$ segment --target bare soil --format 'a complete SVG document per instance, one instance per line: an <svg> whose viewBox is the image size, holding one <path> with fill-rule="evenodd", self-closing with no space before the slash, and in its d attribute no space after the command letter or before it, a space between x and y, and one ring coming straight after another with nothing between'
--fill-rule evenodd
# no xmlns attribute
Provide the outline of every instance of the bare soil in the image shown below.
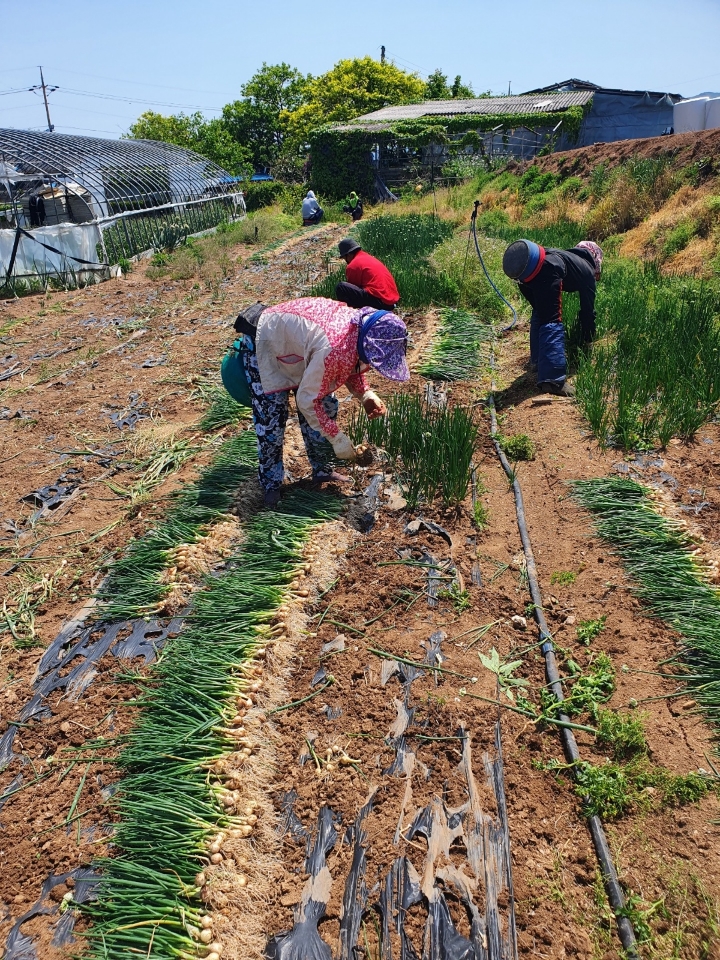
<svg viewBox="0 0 720 960"><path fill-rule="evenodd" d="M589 146L556 153L537 160L543 170L556 172L561 169L570 170L576 175L587 175L598 165L615 166L631 158L652 158L667 157L675 168L686 168L695 163L704 162L704 176L718 175L718 157L720 153L720 129L649 138L599 143Z"/></svg>
<svg viewBox="0 0 720 960"><path fill-rule="evenodd" d="M311 833L325 803L342 819L341 836L374 790L374 805L364 821L370 902L395 858L406 855L422 876L425 843L404 838L416 811L440 796L450 810L468 796L457 769L462 756L456 737L463 726L472 738L473 769L487 813L496 815L483 770L482 752L493 754L494 725L500 716L520 956L530 957L620 958L620 949L579 802L565 776L541 769L549 760L563 760L558 737L515 714L466 693L497 700L496 681L477 656L495 650L524 660L517 672L537 691L545 681L525 588L513 497L488 437L489 423L479 406L485 435L477 456L490 525L481 533L473 525L470 497L458 510L423 513L449 531L453 546L425 530L410 536L404 528L415 515L387 496L372 531L352 539L328 567L329 537L311 564L310 597L295 602L304 619L278 669L282 679L258 697L258 736L273 746L254 776L268 811L266 835L243 841L250 882L241 896L207 895L221 915L237 923L252 903L252 922L267 938L289 929L305 883L305 845L275 831L285 793L296 789L295 814ZM5 381L0 406L19 416L1 421L3 573L34 546L33 560L3 578L9 596L28 584L27 570L55 577L55 588L37 612L38 647L19 648L7 632L0 637L0 734L19 716L44 648L97 584L104 565L162 514L166 492L191 478L212 453L207 449L181 468L133 518L126 515L126 502L103 481L127 487L137 478L136 438L160 427L179 437L196 437L202 408L194 393L197 379L215 374L239 307L258 298L271 302L302 293L322 272L322 254L342 233L331 226L268 253L263 264L239 250L233 273L216 293L185 282L151 282L140 267L131 276L82 291L0 304L2 345L28 372ZM537 446L535 459L518 467L549 622L558 645L585 669L599 650L610 655L618 675L613 708L641 700L651 759L677 774L708 767L711 734L688 696L666 697L679 688L658 666L679 649L676 635L642 611L618 561L594 535L587 517L569 497L566 481L628 471L650 482L662 479L667 503L692 523L709 558L720 550L720 426L707 425L693 445L672 445L658 456L663 467L598 449L573 402L560 399L541 405L525 368L528 332L523 325L501 343L499 409L503 433L528 433ZM134 722L133 684L115 680L121 664L109 654L80 700L50 699L51 716L19 729L15 744L20 753L0 775L0 796L23 774L22 788L0 808L0 932L2 936L38 900L43 882L108 853L109 790L117 778L109 756L77 751L101 733L122 733ZM663 810L650 794L646 809L606 826L621 879L650 909L655 946L642 948L644 957L718 958L720 854L717 800L712 793L697 805ZM417 759L409 778L388 773L395 757L387 736L398 720L403 692L397 675L382 683L382 660L370 647L414 661L424 661L430 636L442 630L442 674L426 670L411 686L408 740ZM456 564L469 597L466 610L444 597L430 608L422 568L387 563L399 560L397 550L422 548ZM23 495L57 480L71 466L82 470L76 497L30 527ZM337 951L340 905L352 847L338 843L327 861L332 881L322 936ZM54 917L41 915L23 926L42 960L67 956L80 945L52 945ZM298 708L266 716L264 709L305 698L321 665L334 676L334 684ZM577 623L606 615L606 628L587 648L577 642ZM307 741L321 758L335 746L357 762L317 771ZM407 318L417 344L425 344L435 319L431 313ZM121 431L109 416L132 408L151 417ZM454 386L454 400L477 401L489 384ZM597 764L604 760L592 737L579 733L581 753ZM448 897L455 924L467 934L467 917L457 898ZM421 953L422 917L414 915L407 932ZM253 850L263 857L276 844L262 876L253 873ZM345 649L323 658L322 646L343 634ZM453 846L448 866L463 869L465 852ZM53 907L72 886L72 878L48 896ZM291 455L288 466L299 477L308 465ZM574 583L559 584L553 573L573 572ZM469 630L493 624L477 644ZM483 585L473 585L472 567L478 559ZM358 473L357 484L366 483L378 466ZM119 451L116 457L64 451ZM251 956L228 946L223 957ZM68 353L32 359L70 346ZM511 617L527 618L521 630Z"/></svg>

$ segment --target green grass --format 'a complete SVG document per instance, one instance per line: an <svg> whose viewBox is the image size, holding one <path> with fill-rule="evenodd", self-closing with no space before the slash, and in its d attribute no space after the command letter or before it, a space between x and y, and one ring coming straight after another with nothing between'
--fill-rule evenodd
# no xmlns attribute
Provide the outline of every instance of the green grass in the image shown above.
<svg viewBox="0 0 720 960"><path fill-rule="evenodd" d="M298 492L287 497L278 511L258 515L248 524L245 540L221 577L208 577L180 636L168 642L139 703L141 715L117 762L124 775L113 801L118 820L113 839L116 855L99 863L102 873L97 900L83 908L92 923L86 935L89 950L83 955L99 960L132 956L167 958L195 954L195 948L186 931L186 921L197 926L200 913L205 912L194 882L210 835L230 822L208 779L207 765L235 747L234 741L222 732L235 713L234 700L239 692L238 669L261 641L260 631L276 610L301 562L302 545L314 525L337 515L338 503L327 497Z"/></svg>
<svg viewBox="0 0 720 960"><path fill-rule="evenodd" d="M489 359L489 346L494 338L494 329L491 323L484 322L477 316L462 309L445 309L440 312L441 323L428 353L417 368L417 372L428 379L450 381L471 379L479 375L483 366Z"/></svg>
<svg viewBox="0 0 720 960"><path fill-rule="evenodd" d="M395 394L389 398L387 416L370 422L362 411L353 417L348 431L355 444L366 440L384 450L395 470L407 501L413 507L421 503L430 503L438 496L445 506L456 505L464 499L469 487L478 428L473 419L472 412L458 406L431 407L417 394Z"/></svg>
<svg viewBox="0 0 720 960"><path fill-rule="evenodd" d="M631 480L610 477L573 483L574 497L591 513L598 534L613 546L635 583L635 592L647 605L651 612L679 634L687 670L685 681L716 733L720 734L720 591L708 581L706 572L693 553L695 546L684 526L655 512L651 491Z"/></svg>

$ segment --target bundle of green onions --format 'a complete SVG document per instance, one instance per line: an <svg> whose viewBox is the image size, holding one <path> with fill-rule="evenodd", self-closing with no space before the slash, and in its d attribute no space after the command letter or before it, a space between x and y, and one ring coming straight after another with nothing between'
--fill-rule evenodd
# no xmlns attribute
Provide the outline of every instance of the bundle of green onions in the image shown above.
<svg viewBox="0 0 720 960"><path fill-rule="evenodd" d="M599 535L612 544L637 584L636 594L648 604L653 613L681 635L688 670L686 682L716 730L720 733L720 591L708 581L707 572L694 555L694 545L685 528L679 523L662 516L653 509L652 491L631 480L616 478L601 478L573 483L574 497L594 515L594 522Z"/></svg>
<svg viewBox="0 0 720 960"><path fill-rule="evenodd" d="M197 483L186 486L176 495L174 505L165 520L142 538L131 542L124 556L113 565L106 581L98 593L99 602L95 615L107 622L115 622L144 615L156 608L172 587L161 582L160 575L169 565L172 551L181 544L195 542L201 535L203 528L225 514L233 505L233 497L240 483L251 478L257 468L256 439L254 431L244 431L224 444L210 466L203 471Z"/></svg>
<svg viewBox="0 0 720 960"><path fill-rule="evenodd" d="M429 352L418 367L418 372L427 379L448 381L469 380L478 375L483 365L489 358L489 353L484 348L494 340L494 329L492 324L484 322L478 317L462 309L445 309L440 312L441 324Z"/></svg>
<svg viewBox="0 0 720 960"><path fill-rule="evenodd" d="M302 562L302 548L314 524L336 517L339 503L325 497L297 491L286 498L280 511L256 516L247 527L245 540L221 577L208 578L179 637L169 642L153 671L152 682L140 700L141 716L117 762L124 773L115 801L118 821L113 841L119 854L100 863L102 874L97 899L85 908L90 918L88 958L197 956L189 930L201 920L201 903L195 881L211 834L233 823L232 816L221 802L220 790L208 785L207 767L237 747L228 727L236 713L235 701L244 688L241 671L263 640L264 627L274 614Z"/></svg>

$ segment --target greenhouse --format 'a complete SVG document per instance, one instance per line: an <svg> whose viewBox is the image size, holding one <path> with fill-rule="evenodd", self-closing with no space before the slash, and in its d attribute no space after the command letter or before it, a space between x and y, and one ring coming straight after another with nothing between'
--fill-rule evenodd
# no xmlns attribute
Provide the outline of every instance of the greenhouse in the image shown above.
<svg viewBox="0 0 720 960"><path fill-rule="evenodd" d="M87 279L107 277L112 266L146 251L174 246L184 238L245 215L245 204L236 178L212 162L188 150L166 143L143 140L112 140L0 128L0 268L6 286L11 281L36 282L55 277Z"/></svg>

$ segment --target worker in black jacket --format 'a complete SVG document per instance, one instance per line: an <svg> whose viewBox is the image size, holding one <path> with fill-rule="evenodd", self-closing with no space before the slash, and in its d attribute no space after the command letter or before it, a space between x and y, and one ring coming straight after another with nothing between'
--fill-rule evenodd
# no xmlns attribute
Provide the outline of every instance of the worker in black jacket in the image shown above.
<svg viewBox="0 0 720 960"><path fill-rule="evenodd" d="M564 328L562 322L562 291L578 292L580 296L579 320L583 345L588 345L595 336L595 308L596 282L600 275L603 255L600 247L591 241L583 241L570 250L546 249L532 241L523 239L513 243L506 249L503 259L503 271L518 283L521 294L531 304L530 339L531 366L537 369L539 387L545 391L568 396L574 395L574 389L567 381Z"/></svg>

